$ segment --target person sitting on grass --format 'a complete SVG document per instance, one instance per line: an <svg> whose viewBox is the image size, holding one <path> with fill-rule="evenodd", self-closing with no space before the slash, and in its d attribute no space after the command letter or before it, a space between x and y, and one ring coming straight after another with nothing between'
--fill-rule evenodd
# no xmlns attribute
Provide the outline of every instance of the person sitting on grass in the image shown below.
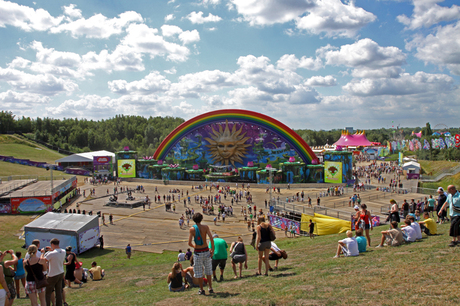
<svg viewBox="0 0 460 306"><path fill-rule="evenodd" d="M422 238L422 234L420 226L416 221L415 223L415 217L411 216L408 216L407 219L409 219L411 221L411 225L410 226L415 230L416 236L416 240L421 240ZM406 226L401 226L402 228Z"/></svg>
<svg viewBox="0 0 460 306"><path fill-rule="evenodd" d="M194 265L193 255L190 259L190 266L182 271L185 273L185 277L186 281L191 288L196 287L200 288L199 283L199 279L195 277L194 269L193 265ZM207 279L203 277L203 281L206 286L207 283Z"/></svg>
<svg viewBox="0 0 460 306"><path fill-rule="evenodd" d="M342 254L347 257L352 256L359 256L359 253L358 244L356 240L357 239L353 237L353 234L351 230L346 231L347 238L338 241L338 246L336 255L332 258L339 258L341 253Z"/></svg>
<svg viewBox="0 0 460 306"><path fill-rule="evenodd" d="M90 278L94 281L102 280L105 275L105 270L103 269L99 266L97 266L97 264L94 260L91 265L92 268L88 270L90 274Z"/></svg>
<svg viewBox="0 0 460 306"><path fill-rule="evenodd" d="M362 228L358 228L360 229L356 230L356 240L358 244L358 247L359 253L366 252L367 241L366 237L363 236L363 230Z"/></svg>
<svg viewBox="0 0 460 306"><path fill-rule="evenodd" d="M428 236L437 234L437 225L435 221L431 218L430 219L429 211L428 213L427 211L423 213L424 220L419 222L418 222L422 231Z"/></svg>
<svg viewBox="0 0 460 306"><path fill-rule="evenodd" d="M287 257L287 254L285 250L281 250L272 240L271 245L271 249L270 247L271 252L269 254L269 260L274 261L275 261L275 264L274 269L277 270L278 268L279 259L285 258L284 259L288 258ZM273 269L269 264L269 271L273 271Z"/></svg>
<svg viewBox="0 0 460 306"><path fill-rule="evenodd" d="M172 268L172 272L169 273L167 278L167 282L169 286L169 290L172 292L178 292L185 291L185 289L188 289L189 285L183 282L185 277L185 272L183 272L182 266L179 262L175 262Z"/></svg>
<svg viewBox="0 0 460 306"><path fill-rule="evenodd" d="M382 236L381 239L381 243L377 246L375 247L379 248L384 246L384 245L395 246L401 245L404 241L403 236L401 229L398 228L398 222L394 221L393 221L389 224L391 225L391 229L386 231L381 231Z"/></svg>
<svg viewBox="0 0 460 306"><path fill-rule="evenodd" d="M416 232L412 226L411 228L411 220L408 219L410 218L406 218L404 222L406 224L401 226L401 229L403 233L403 237L406 242L415 242L416 240L417 235Z"/></svg>

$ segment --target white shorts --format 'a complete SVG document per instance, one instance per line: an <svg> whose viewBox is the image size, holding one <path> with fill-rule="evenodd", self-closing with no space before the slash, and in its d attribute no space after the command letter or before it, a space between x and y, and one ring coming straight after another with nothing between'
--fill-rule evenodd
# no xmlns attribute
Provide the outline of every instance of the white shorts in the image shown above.
<svg viewBox="0 0 460 306"><path fill-rule="evenodd" d="M195 278L202 278L204 275L208 275L212 275L212 261L211 256L209 251L204 252L194 253L194 270ZM204 274L203 276L203 269L204 270Z"/></svg>

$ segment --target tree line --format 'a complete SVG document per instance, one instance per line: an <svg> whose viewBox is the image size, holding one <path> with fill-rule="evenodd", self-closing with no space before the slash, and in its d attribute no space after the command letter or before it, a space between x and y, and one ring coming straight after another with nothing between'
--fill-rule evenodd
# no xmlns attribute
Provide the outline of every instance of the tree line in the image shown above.
<svg viewBox="0 0 460 306"><path fill-rule="evenodd" d="M119 151L126 147L138 151L140 156L152 156L155 150L166 136L175 128L185 121L177 117L150 117L118 115L112 118L95 121L91 120L66 118L62 119L44 118L17 117L10 111L0 111L0 133L20 132L32 139L42 141L75 153L102 150L107 150L113 152ZM428 122L425 127L407 128L383 128L366 130L366 135L369 141L384 144L396 138L403 139L413 139L412 132L422 131L423 139L431 140L433 131ZM335 143L341 136L341 130L336 129L327 131L323 130L318 131L305 129L294 130L312 147ZM415 153L422 159L458 159L457 154L460 150L456 149L434 150L422 150ZM460 129L456 128L449 129L452 134L460 133Z"/></svg>

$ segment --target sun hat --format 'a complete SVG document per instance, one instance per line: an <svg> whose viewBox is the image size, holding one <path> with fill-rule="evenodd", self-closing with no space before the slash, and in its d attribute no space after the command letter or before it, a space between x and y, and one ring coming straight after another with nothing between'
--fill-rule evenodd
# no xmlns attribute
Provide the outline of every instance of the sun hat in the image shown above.
<svg viewBox="0 0 460 306"><path fill-rule="evenodd" d="M439 191L443 191L445 190L441 187L440 187L436 190Z"/></svg>
<svg viewBox="0 0 460 306"><path fill-rule="evenodd" d="M354 208L355 210L359 210L359 206L357 205L355 205Z"/></svg>

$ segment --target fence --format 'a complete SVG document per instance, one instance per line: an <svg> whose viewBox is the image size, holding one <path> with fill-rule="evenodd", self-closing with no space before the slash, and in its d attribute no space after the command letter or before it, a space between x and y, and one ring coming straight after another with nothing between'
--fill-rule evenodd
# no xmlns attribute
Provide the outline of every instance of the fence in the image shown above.
<svg viewBox="0 0 460 306"><path fill-rule="evenodd" d="M325 215L349 221L351 217L351 212L339 210L328 207L320 206L316 206L310 207L298 205L292 203L275 201L272 200L272 206L274 206L275 210L281 210L286 212L290 212L296 214L304 214L313 215L316 213Z"/></svg>

